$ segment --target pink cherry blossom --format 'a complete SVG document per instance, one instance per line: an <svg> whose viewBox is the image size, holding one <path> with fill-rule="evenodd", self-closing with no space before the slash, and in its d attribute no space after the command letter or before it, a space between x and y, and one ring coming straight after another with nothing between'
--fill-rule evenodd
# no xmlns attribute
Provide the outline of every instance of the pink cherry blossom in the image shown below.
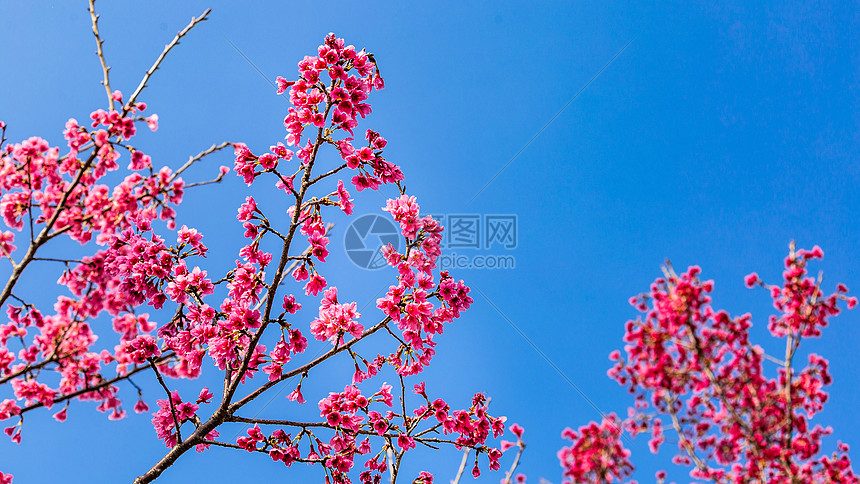
<svg viewBox="0 0 860 484"><path fill-rule="evenodd" d="M432 385L404 380L425 370L441 346L435 337L473 303L465 283L433 270L441 252L442 226L430 216L420 217L417 197L406 193L402 168L386 159L387 140L376 131L358 127L372 111L373 91L385 87L375 57L329 34L315 54L300 60L295 78L278 77L278 93L287 93L290 105L285 112L286 143L272 142L261 148L239 143L220 143L176 169L159 166L157 156L136 139L138 124L156 131L160 121L138 97L140 89L129 98L111 89L107 108L93 111L89 123L65 122L61 148L35 136L0 148L0 213L9 230L0 230L1 255L29 273L37 250L64 237L82 246L83 256L56 266L59 291L46 308L38 307L16 288L14 300L5 297L8 321L0 325L0 377L11 387L10 398L0 402L0 420L11 420L6 433L15 443L21 442L24 414L58 404L54 419L66 421L70 407L91 405L112 420L125 418L128 398L134 398L134 413L150 413L156 437L169 449L167 460L178 458L192 448L201 453L213 446L237 447L287 465L321 463L331 484L351 483L350 472L359 473L360 482L379 482L391 463L384 449L411 453L422 444L472 448L486 469L499 470L502 453L491 442L505 431L505 417L490 417L485 395L477 393L467 408L459 409L434 395ZM348 175L358 190L388 188L396 194L385 204L407 240L403 251L385 248L391 282L384 296L362 316L355 301L340 302L334 282L340 275L330 268L329 222L334 208L351 217L356 206L344 183ZM262 177L277 187L281 202L249 192L234 213L240 224L224 224L244 240L235 250L229 270L216 271L204 236L181 212L186 189L220 181L230 169L221 166L211 179L187 184L182 177L190 165L224 148L232 148L234 172L250 187ZM246 405L279 386L290 385L288 400L303 404L303 378L315 381L305 390L321 410L319 416L294 425L250 417ZM347 359L348 386L319 395L317 367ZM176 391L211 373L221 372L218 388L195 387L192 399L184 402ZM233 443L218 431L223 425L244 422L251 428ZM396 372L395 385L373 381L389 367ZM319 312L310 318L299 311L319 297ZM152 482L165 468L153 467L137 482ZM387 347L375 352L373 344L355 344L371 336ZM325 149L334 151L334 167L326 165ZM31 239L15 233L34 224ZM417 482L431 483L434 476L422 471ZM810 373L807 386L813 392L816 374ZM323 356L295 356L321 349ZM394 402L401 393L416 401ZM826 373L826 365L816 359L814 367ZM364 129L364 140L356 140L355 130ZM101 321L111 321L104 336Z"/></svg>

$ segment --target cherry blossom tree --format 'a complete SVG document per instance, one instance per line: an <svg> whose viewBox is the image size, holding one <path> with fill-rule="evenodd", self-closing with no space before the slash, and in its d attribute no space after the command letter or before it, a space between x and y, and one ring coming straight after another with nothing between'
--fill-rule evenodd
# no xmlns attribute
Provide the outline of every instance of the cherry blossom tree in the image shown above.
<svg viewBox="0 0 860 484"><path fill-rule="evenodd" d="M0 418L11 441L20 443L26 432L25 419L43 417L48 409L59 422L70 420L78 409L94 408L112 419L124 419L130 406L138 414L152 412L153 433L167 448L165 456L132 481L140 484L154 481L184 454L219 446L257 454L285 465L320 463L321 479L328 483L363 482L397 481L405 454L416 447L469 449L481 467L497 470L502 452L489 441L505 432L505 418L489 416L486 396L475 393L468 408L455 409L419 378L436 353L437 336L473 303L467 285L435 269L443 227L430 216L422 216L416 197L406 193L402 169L383 155L388 141L378 132L358 126L372 111L367 99L385 85L375 58L330 33L312 56L300 60L296 77L278 77L277 94L288 96L290 105L285 117L286 143L274 142L266 149L233 142L216 143L178 167L159 166L134 139L138 128L158 129L158 118L140 98L155 72L178 42L211 14L208 10L192 20L165 48L129 97L112 88L94 3L89 0L89 10L107 97L107 107L93 111L87 123L69 119L63 132L67 146L53 146L39 137L7 144L5 123L0 126L0 208L6 228L0 232L0 247L10 273L0 296L8 318L0 327L0 381L9 397L0 401ZM405 248L386 247L383 254L395 277L371 314L360 314L355 302L342 299L334 283L338 276L325 270L331 210L353 214L352 193L385 189L394 193L383 208L399 224ZM212 275L205 267L207 251L203 233L185 225L177 228L176 217L186 190L222 180L231 170L224 166L209 180L188 183L181 177L193 164L227 147L235 152L233 171L248 185L273 184L288 203L267 207L248 196L234 215L246 242L235 250L235 267L225 274ZM245 413L250 403L290 383L289 405L317 405L320 417L305 421L291 420L288 408L281 419L261 419ZM301 383L331 361L350 358L355 371L320 400L306 402ZM38 266L39 278L57 280L53 307L41 307L17 285L22 275ZM173 383L178 379L195 379L203 372L221 372L224 386L181 395ZM65 239L79 243L88 253L76 259L43 257L44 251ZM359 343L371 337L388 340L390 351L369 353ZM153 378L163 394L146 396L134 379ZM234 440L224 439L226 425L248 425L247 433ZM302 365L292 360L315 344L324 350ZM305 308L294 292L319 299L318 308ZM287 207L289 222L280 226L272 221L272 214ZM319 154L326 149L336 154L337 163L323 162ZM412 482L432 483L432 475L422 471ZM0 473L0 482L11 482L12 475ZM378 380L390 373L393 384Z"/></svg>
<svg viewBox="0 0 860 484"><path fill-rule="evenodd" d="M607 374L630 391L636 401L623 421L613 414L575 430L567 429L561 435L572 443L558 452L565 483L619 483L633 474L630 451L623 446L625 435L649 434L649 448L655 455L667 441L676 444L672 464L690 469L689 474L696 482L733 483L860 483L851 466L847 444L837 441L834 452L826 453L823 438L833 433L832 428L811 423L830 396L824 388L832 382L826 358L810 352L801 364L801 344L805 339L820 337L842 302L851 310L859 300L848 296L848 287L839 283L831 295L822 291L822 274L815 278L808 275L808 263L824 256L818 245L811 250L796 249L792 242L780 285L765 283L754 272L744 279L747 286L767 289L777 313L769 317L767 329L773 337L784 340L784 354L774 358L750 340L751 314L733 316L712 306L713 281L700 279L701 269L695 266L678 275L669 264L647 292L629 301L644 316L626 323L624 352L614 350L609 357L615 363ZM658 471L656 482L665 482L667 471ZM503 443L502 450L513 444Z"/></svg>

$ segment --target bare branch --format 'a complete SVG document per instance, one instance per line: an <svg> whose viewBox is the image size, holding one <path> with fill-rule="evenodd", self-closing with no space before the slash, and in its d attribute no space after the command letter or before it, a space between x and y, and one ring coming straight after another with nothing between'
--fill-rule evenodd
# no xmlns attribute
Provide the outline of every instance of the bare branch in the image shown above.
<svg viewBox="0 0 860 484"><path fill-rule="evenodd" d="M339 428L325 422L302 422L286 420L279 420L255 418L248 418L236 416L232 416L226 419L227 422L266 425L275 425L295 427L314 427L334 429Z"/></svg>
<svg viewBox="0 0 860 484"><path fill-rule="evenodd" d="M225 141L219 144L214 144L210 147L194 156L189 157L188 161L175 171L172 176L168 179L167 186L171 183L182 173L190 167L196 162L208 155L232 145L230 141ZM187 188L195 184L190 185L186 185ZM218 177L219 181L223 175Z"/></svg>
<svg viewBox="0 0 860 484"><path fill-rule="evenodd" d="M345 163L323 174L318 175L318 176L311 180L310 184L314 184L323 179L329 176L333 175L346 168L349 165Z"/></svg>
<svg viewBox="0 0 860 484"><path fill-rule="evenodd" d="M97 54L102 68L103 78L102 84L104 85L107 95L110 111L114 110L114 101L109 81L109 72L110 68L106 63L103 52L103 41L100 37L98 26L98 22L99 16L95 12L94 6L95 0L89 0L89 10L91 18L93 35L94 34L97 46Z"/></svg>
<svg viewBox="0 0 860 484"><path fill-rule="evenodd" d="M463 451L463 456L455 478L451 482L451 484L459 484L460 479L462 476L466 467L468 461L468 457L471 449L467 448Z"/></svg>
<svg viewBox="0 0 860 484"><path fill-rule="evenodd" d="M512 478L515 471L517 467L522 454L525 448L525 443L521 441L518 444L519 449L515 457L511 467L506 473L505 478L503 482L505 484L512 484Z"/></svg>
<svg viewBox="0 0 860 484"><path fill-rule="evenodd" d="M150 68L146 72L139 85L129 98L123 110L123 115L127 114L135 102L138 97L146 86L148 81L172 49L179 44L180 39L189 33L191 29L199 23L206 20L208 15L211 13L211 9L207 9L198 17L193 17L189 24L175 36L173 40L165 46L162 52Z"/></svg>

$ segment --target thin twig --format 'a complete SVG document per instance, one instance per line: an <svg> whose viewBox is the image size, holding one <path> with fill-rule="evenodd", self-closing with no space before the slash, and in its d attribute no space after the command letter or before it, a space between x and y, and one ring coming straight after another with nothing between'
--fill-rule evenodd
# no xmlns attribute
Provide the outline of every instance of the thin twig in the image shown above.
<svg viewBox="0 0 860 484"><path fill-rule="evenodd" d="M213 184L220 183L224 177L224 173L220 174L214 179L199 182L195 182L185 185L186 189L203 186Z"/></svg>
<svg viewBox="0 0 860 484"><path fill-rule="evenodd" d="M404 423L404 432L408 435L410 431L408 418L406 409L405 396L405 383L403 379L402 375L398 375L400 380L401 388L401 402L403 415L402 415Z"/></svg>
<svg viewBox="0 0 860 484"><path fill-rule="evenodd" d="M197 161L208 155L232 145L230 141L225 141L219 144L214 144L210 147L194 156L189 157L188 161L175 171L172 176L168 180L166 185L170 185L177 177L191 166ZM219 181L223 175L222 175L218 177ZM190 187L192 185L186 185L186 187Z"/></svg>
<svg viewBox="0 0 860 484"><path fill-rule="evenodd" d="M314 184L323 179L329 176L333 175L346 168L349 165L345 163L333 169L326 173L319 175L312 180L311 179L311 184Z"/></svg>
<svg viewBox="0 0 860 484"><path fill-rule="evenodd" d="M114 101L112 91L109 82L109 73L110 67L107 66L103 52L103 40L101 40L98 28L98 20L100 16L95 13L94 4L96 0L89 0L89 9L92 25L92 30L96 40L97 48L96 52L100 61L103 73L103 79L102 83L104 86L107 94L109 106L109 110L114 111Z"/></svg>
<svg viewBox="0 0 860 484"><path fill-rule="evenodd" d="M244 447L235 444L205 439L200 442L200 444L220 446L223 447L241 450L249 450ZM317 463L325 461L323 458L313 459L302 458L294 459L295 462L308 463ZM260 449L256 449L252 451L268 454L268 450Z"/></svg>
<svg viewBox="0 0 860 484"><path fill-rule="evenodd" d="M148 81L172 49L179 44L180 39L189 33L191 29L199 23L206 20L212 8L206 10L198 17L193 17L189 24L183 30L179 31L172 41L165 46L162 52L151 67L147 70L139 85L129 98L123 110L123 116L128 113L138 97L146 86Z"/></svg>
<svg viewBox="0 0 860 484"><path fill-rule="evenodd" d="M59 262L67 264L74 262L80 264L92 264L90 263L86 263L82 260L70 259L47 258L39 257L35 257L31 259L34 261L46 261Z"/></svg>
<svg viewBox="0 0 860 484"><path fill-rule="evenodd" d="M180 431L180 426L175 406L171 394L155 364L154 359L150 358L148 361L150 366L154 372L159 383L164 390L167 396L176 430L177 440L177 445L183 441Z"/></svg>

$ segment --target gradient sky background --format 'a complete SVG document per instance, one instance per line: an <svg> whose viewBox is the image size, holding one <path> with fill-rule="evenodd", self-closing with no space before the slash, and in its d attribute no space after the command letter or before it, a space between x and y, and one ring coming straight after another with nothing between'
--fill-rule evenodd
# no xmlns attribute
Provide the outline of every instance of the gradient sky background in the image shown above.
<svg viewBox="0 0 860 484"><path fill-rule="evenodd" d="M454 270L474 288L475 305L440 338L437 358L426 374L428 390L464 407L475 390L492 396L491 410L525 426L527 447L520 469L533 480L561 481L556 455L562 429L599 419L599 413L522 339L481 293L504 313L603 411L624 413L630 401L622 388L606 377L609 351L622 347L623 322L636 316L627 298L646 290L667 257L680 269L696 263L716 282L715 305L735 314L753 313L754 340L777 354L783 345L765 335L771 301L765 291L744 289L742 276L757 270L767 281L778 282L789 241L824 248L825 289L831 290L839 280L860 291L859 152L860 13L853 2L446 2L258 2L204 1L103 2L97 5L113 87L128 94L173 34L209 6L214 12L170 55L141 98L161 119L158 133L141 133L136 142L160 165L179 166L188 156L222 140L241 141L259 151L284 138L282 121L288 105L228 42L232 42L270 79L296 76L296 61L312 53L328 31L376 54L388 87L370 99L374 112L360 127L377 129L388 139L387 158L401 165L425 213L516 213L520 227L515 270ZM62 146L62 126L70 116L81 120L106 104L85 2L0 2L0 115L13 142L36 134ZM65 424L54 423L47 411L28 415L21 446L0 441L0 469L15 474L15 483L59 482L70 473L95 482L129 482L165 454L146 414L112 423L83 403L74 403ZM838 316L822 338L803 347L832 359L831 401L814 422L833 426L835 435L853 445L852 458L860 460L858 360L860 312ZM233 174L225 183L189 192L178 221L199 227L211 249L206 265L212 274L231 267L243 233L234 213L247 189ZM246 478L317 483L320 469L286 468L261 456L217 449L185 456L157 482L233 482ZM352 265L341 248L346 219L337 218L326 276L361 307L394 279L391 271L365 272ZM470 204L471 197L630 39L635 41ZM429 469L445 484L454 476L461 454L451 449L411 459L406 472ZM639 482L652 482L654 470L670 467L668 455L652 456L641 437L632 446ZM348 382L335 367L315 375L307 388L338 391ZM208 179L233 158L223 152L190 171L185 180ZM359 213L380 213L382 194L355 194ZM283 392L260 415L270 417L295 415ZM31 294L56 275L54 266L23 281ZM286 200L259 191L271 214L284 212ZM138 378L151 405L162 396L149 378ZM309 402L301 412L314 414L319 393ZM480 482L498 482L502 474L485 474ZM372 304L364 311L371 320L377 313ZM194 385L175 384L189 395ZM684 471L669 476L687 482Z"/></svg>

